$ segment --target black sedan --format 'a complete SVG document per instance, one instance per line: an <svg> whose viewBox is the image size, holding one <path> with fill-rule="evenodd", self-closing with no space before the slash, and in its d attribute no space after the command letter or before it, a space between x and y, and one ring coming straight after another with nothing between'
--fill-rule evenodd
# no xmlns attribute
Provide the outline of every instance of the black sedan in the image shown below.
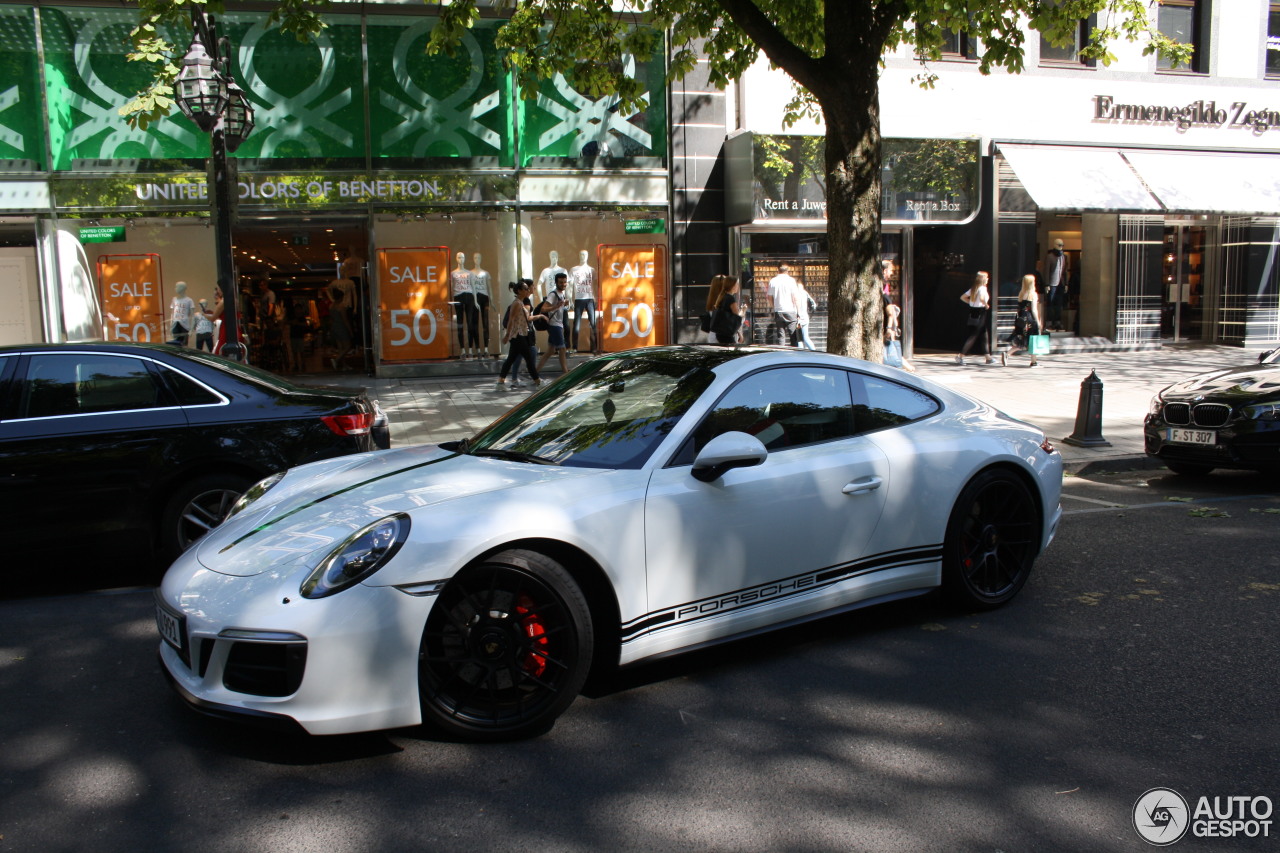
<svg viewBox="0 0 1280 853"><path fill-rule="evenodd" d="M20 565L24 574L54 571L46 561L76 552L107 561L171 559L223 519L240 495L260 479L296 465L386 447L390 439L385 417L360 389L299 386L264 371L193 350L146 344L30 345L0 348L0 498L0 532L7 553L40 563L9 561L9 575Z"/></svg>
<svg viewBox="0 0 1280 853"><path fill-rule="evenodd" d="M1145 421L1145 447L1147 454L1158 458L1174 473L1203 476L1218 467L1280 473L1280 352L1279 348L1263 354L1258 363L1206 373L1167 387L1154 398Z"/></svg>

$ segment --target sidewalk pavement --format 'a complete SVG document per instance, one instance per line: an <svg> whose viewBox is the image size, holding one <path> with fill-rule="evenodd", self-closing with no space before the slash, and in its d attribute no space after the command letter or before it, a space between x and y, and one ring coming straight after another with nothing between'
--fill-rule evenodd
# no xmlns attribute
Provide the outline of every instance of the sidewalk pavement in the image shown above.
<svg viewBox="0 0 1280 853"><path fill-rule="evenodd" d="M982 357L970 357L965 365L956 364L952 354L918 355L913 362L919 375L994 405L1006 413L1040 426L1062 454L1069 473L1146 466L1141 426L1152 396L1164 386L1199 373L1255 362L1262 350L1212 345L1177 345L1155 350L1119 352L1073 352L1039 357L1039 367L1029 369L1025 356L1011 359L1008 367L983 364ZM366 387L370 396L378 401L390 418L393 446L442 442L472 435L530 393L530 389L498 391L495 387L497 363L493 362L495 373L421 378L377 378L351 374L306 377L308 383ZM1110 447L1075 447L1062 440L1075 431L1082 384L1094 370L1103 384L1102 435Z"/></svg>

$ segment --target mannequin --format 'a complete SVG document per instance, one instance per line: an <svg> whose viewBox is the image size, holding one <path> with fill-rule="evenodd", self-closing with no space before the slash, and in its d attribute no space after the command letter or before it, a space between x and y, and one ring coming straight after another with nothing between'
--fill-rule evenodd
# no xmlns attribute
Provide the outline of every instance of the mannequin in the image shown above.
<svg viewBox="0 0 1280 853"><path fill-rule="evenodd" d="M476 302L474 296L471 273L465 269L465 254L459 251L455 257L455 267L450 274L450 286L455 309L458 342L462 359L470 358L474 347L476 356L479 357L479 339L476 326L477 318ZM464 323L466 330L466 335L464 340Z"/></svg>
<svg viewBox="0 0 1280 853"><path fill-rule="evenodd" d="M491 357L490 346L490 326L488 318L488 308L490 304L490 274L482 268L482 256L479 252L473 255L473 265L470 271L472 288L479 317L479 326L482 331L483 343L483 349L479 356L484 358Z"/></svg>
<svg viewBox="0 0 1280 853"><path fill-rule="evenodd" d="M578 350L580 322L585 311L590 333L590 351L595 354L600 354L596 316L595 271L588 263L589 252L583 249L579 254L579 264L570 270L569 279L573 303L573 312L572 333L569 342L570 351L575 354Z"/></svg>
<svg viewBox="0 0 1280 853"><path fill-rule="evenodd" d="M555 289L555 275L560 274L567 274L567 270L560 266L558 252L553 250L549 254L549 265L538 276L537 300L540 302Z"/></svg>
<svg viewBox="0 0 1280 853"><path fill-rule="evenodd" d="M170 342L178 346L187 347L189 343L189 338L194 322L195 302L187 295L187 285L185 281L180 281L175 284L175 295L171 301L170 308Z"/></svg>
<svg viewBox="0 0 1280 853"><path fill-rule="evenodd" d="M1049 250L1045 263L1044 271L1048 310L1046 324L1047 329L1062 331L1062 313L1065 302L1070 269L1070 258L1065 252L1063 239L1055 239L1053 248Z"/></svg>
<svg viewBox="0 0 1280 853"><path fill-rule="evenodd" d="M350 289L344 291L345 309L353 319L353 337L358 334L360 348L364 348L370 338L369 316L365 308L364 274L366 263L356 246L349 246L346 258L342 262L339 269L339 279L351 283Z"/></svg>

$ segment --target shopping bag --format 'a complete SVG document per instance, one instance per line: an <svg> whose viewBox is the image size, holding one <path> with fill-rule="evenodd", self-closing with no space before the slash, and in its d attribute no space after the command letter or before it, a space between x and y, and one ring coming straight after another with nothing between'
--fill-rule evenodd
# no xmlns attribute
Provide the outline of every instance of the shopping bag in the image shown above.
<svg viewBox="0 0 1280 853"><path fill-rule="evenodd" d="M1028 348L1029 354L1035 356L1048 354L1050 350L1049 335L1030 335L1028 338Z"/></svg>
<svg viewBox="0 0 1280 853"><path fill-rule="evenodd" d="M898 340L891 340L885 343L884 360L885 365L901 368L903 367L903 359L901 345Z"/></svg>

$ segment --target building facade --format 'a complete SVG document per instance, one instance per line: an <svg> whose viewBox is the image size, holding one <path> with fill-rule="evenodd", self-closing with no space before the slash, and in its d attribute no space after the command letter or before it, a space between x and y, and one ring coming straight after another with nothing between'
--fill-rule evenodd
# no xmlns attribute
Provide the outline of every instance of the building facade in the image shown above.
<svg viewBox="0 0 1280 853"><path fill-rule="evenodd" d="M367 3L336 7L322 36L309 44L267 29L263 11L230 11L217 22L232 47L232 71L255 109L256 129L234 154L233 259L253 360L274 368L283 328L273 334L267 321L306 323L308 370L333 369L331 341L322 332L341 291L356 341L338 368L405 376L439 362L492 358L500 349L499 309L510 302L507 283L526 276L548 291L559 269L571 273L584 304L575 348L590 349L589 325L595 321L604 351L666 342L670 332L668 119L663 55L631 59L626 71L646 84L650 107L630 115L579 91L561 76L545 81L535 100L523 100L494 40L497 21L481 20L453 57L423 51L433 20L422 7ZM113 6L35 3L0 8L0 343L97 339L159 341L169 338L169 305L179 281L212 306L216 264L208 177L209 137L177 112L141 131L128 128L117 111L145 81L146 70L125 61L126 37L137 11ZM176 28L165 35L175 44L187 44L192 31ZM275 295L275 314L266 309L261 282Z"/></svg>
<svg viewBox="0 0 1280 853"><path fill-rule="evenodd" d="M994 335L1010 327L1020 280L1026 273L1045 277L1052 247L1061 239L1068 259L1068 296L1058 322L1083 347L1134 348L1200 341L1256 346L1280 341L1280 266L1275 255L1280 244L1280 4L1257 0L1170 0L1150 8L1161 30L1196 47L1192 66L1173 69L1155 56L1143 56L1143 43L1115 43L1116 61L1106 67L1079 58L1078 46L1098 20L1083 21L1076 46L1054 47L1029 30L1024 73L980 75L969 35L957 33L943 59L928 66L939 77L931 90L914 82L922 66L906 51L888 57L881 81L882 130L886 143L883 265L891 290L904 309L906 349L954 352L965 334L959 297L977 270L989 270L999 302ZM825 224L818 204L784 217L759 205L768 198L756 163L730 179L725 193L754 197L758 205L748 218L732 210L726 220L734 269L752 281L783 260L800 260L817 287L824 285ZM781 127L781 116L791 88L784 75L760 65L743 77L731 97L733 129L774 146L804 147L823 134L820 126ZM909 141L922 146L973 145L978 158L978 192L961 187L928 193L910 185L894 188L894 170L911 173ZM725 145L725 162L734 162L735 140Z"/></svg>

